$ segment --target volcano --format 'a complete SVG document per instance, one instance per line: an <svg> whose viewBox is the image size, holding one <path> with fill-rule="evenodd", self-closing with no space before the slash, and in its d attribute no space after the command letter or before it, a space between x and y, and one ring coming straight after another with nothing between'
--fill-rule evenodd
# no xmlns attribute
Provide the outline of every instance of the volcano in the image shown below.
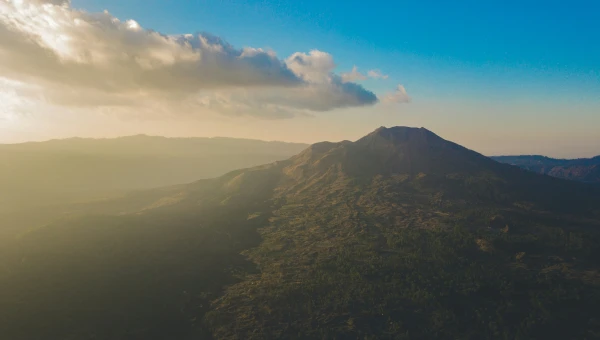
<svg viewBox="0 0 600 340"><path fill-rule="evenodd" d="M221 177L177 186L131 193L119 199L73 206L66 218L25 234L2 257L6 274L1 277L2 333L15 340L36 338L187 339L197 338L234 339L420 339L427 338L450 339L517 338L540 339L582 339L600 336L600 192L598 187L537 174L496 161L444 139L424 128L382 127L356 141L316 143L288 160L231 172Z"/></svg>

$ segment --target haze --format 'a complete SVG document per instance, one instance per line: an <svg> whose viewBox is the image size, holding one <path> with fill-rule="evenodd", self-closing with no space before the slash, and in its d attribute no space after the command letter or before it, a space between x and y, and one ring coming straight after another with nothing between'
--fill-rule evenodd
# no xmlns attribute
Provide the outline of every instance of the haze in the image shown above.
<svg viewBox="0 0 600 340"><path fill-rule="evenodd" d="M598 10L596 2L578 1L566 10L559 2L546 2L543 7L522 2L405 4L387 3L372 7L369 3L354 1L338 4L317 2L235 2L207 1L197 2L64 0L3 0L0 6L0 144L74 137L115 137L142 133L173 137L204 137L221 136L308 143L359 138L378 126L425 126L445 137L487 155L538 154L562 158L589 157L600 154L600 95L600 49L596 39L600 33L593 14Z"/></svg>
<svg viewBox="0 0 600 340"><path fill-rule="evenodd" d="M208 0L196 1L134 0L0 0L0 338L10 340L47 340L420 339L600 339L600 4L596 1L375 1Z"/></svg>

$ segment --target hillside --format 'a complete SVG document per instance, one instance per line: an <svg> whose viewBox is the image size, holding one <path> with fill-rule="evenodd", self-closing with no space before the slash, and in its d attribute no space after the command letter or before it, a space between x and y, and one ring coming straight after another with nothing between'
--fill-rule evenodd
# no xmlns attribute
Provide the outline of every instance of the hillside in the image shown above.
<svg viewBox="0 0 600 340"><path fill-rule="evenodd" d="M17 144L0 144L0 222L0 239L5 226L19 224L34 225L52 216L57 209L66 204L110 197L130 191L191 182L199 179L215 177L236 169L249 167L287 158L303 150L307 145L290 143L224 138L170 138L140 135L110 139L92 139L76 138Z"/></svg>
<svg viewBox="0 0 600 340"><path fill-rule="evenodd" d="M497 161L518 166L525 169L554 177L592 183L600 183L600 155L592 158L570 159L555 159L542 156L497 156L491 158Z"/></svg>
<svg viewBox="0 0 600 340"><path fill-rule="evenodd" d="M0 314L0 331L15 340L38 338L85 339L323 339L592 339L600 336L600 228L600 190L595 186L543 176L495 161L446 140L423 128L380 128L355 142L319 143L286 160L231 172L219 178L125 195L119 199L74 206L63 220L24 234L1 252L0 300L5 302Z"/></svg>
<svg viewBox="0 0 600 340"><path fill-rule="evenodd" d="M50 200L55 201L57 196L67 199L78 199L86 195L97 196L107 192L149 188L190 182L198 179L215 177L236 169L258 165L290 157L304 149L307 145L290 143L224 138L170 138L139 135L112 139L89 139L77 138L18 144L10 144L0 145L0 186L4 189L0 195L0 202L4 206L9 201L14 204L23 200L30 204L32 199L45 203Z"/></svg>

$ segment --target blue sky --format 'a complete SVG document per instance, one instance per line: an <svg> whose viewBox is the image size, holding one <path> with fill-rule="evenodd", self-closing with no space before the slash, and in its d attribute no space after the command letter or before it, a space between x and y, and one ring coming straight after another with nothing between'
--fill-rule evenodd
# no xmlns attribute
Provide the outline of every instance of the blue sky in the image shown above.
<svg viewBox="0 0 600 340"><path fill-rule="evenodd" d="M72 0L63 13L43 10L9 13L16 17L0 24L31 23L3 31L20 33L24 41L38 41L45 52L52 51L59 57L45 62L95 55L117 62L122 54L134 59L139 55L162 61L186 56L176 49L157 53L151 35L145 32L130 41L132 30L104 22L86 26L71 25L78 20L94 20L72 9L95 13L105 10L122 21L133 19L146 29L169 35L206 32L222 38L237 48L249 47L275 50L280 61L297 52L323 51L332 55L336 65L334 72L340 74L357 66L359 71L380 70L387 78L362 80L361 86L383 98L402 83L412 101L396 100L397 105L337 105L336 99L326 100L337 91L318 93L301 103L302 98L254 92L248 97L228 102L255 105L252 110L263 112L261 118L242 114L238 106L228 112L215 115L208 111L166 100L174 92L160 80L149 87L128 87L127 82L145 71L135 64L118 72L108 72L92 63L86 66L90 78L80 78L78 69L62 63L55 64L57 77L45 69L30 71L42 64L31 58L31 46L21 51L16 47L0 53L0 101L9 102L8 110L0 111L0 143L71 137L108 137L141 133L169 136L223 136L312 143L324 140L356 139L380 126L404 125L428 128L443 137L485 154L541 154L558 157L586 157L600 154L600 5L598 1L401 1L343 1L119 0ZM295 103L305 109L313 104L333 106L331 110L313 111L308 115L296 114L286 119L268 119L264 109L290 99L286 104ZM29 105L30 98L18 97L43 88L43 98L55 96L66 107L56 106L56 99L46 106ZM201 78L213 71L210 67L189 80L200 93L220 80ZM120 101L137 103L125 114L88 104ZM122 92L104 93L95 90L123 83ZM159 95L146 98L134 95L159 89ZM48 16L59 21L60 26L46 26ZM165 112L160 118L154 115L154 106ZM21 0L34 3L59 0ZM22 85L33 78L33 88ZM117 63L107 69L115 70L122 66ZM220 69L213 74L226 74L228 70ZM242 72L240 79L250 75Z"/></svg>
<svg viewBox="0 0 600 340"><path fill-rule="evenodd" d="M463 97L502 101L527 99L542 100L600 101L600 26L597 21L600 5L597 1L419 1L388 1L384 2L346 1L232 1L96 0L73 0L73 6L92 11L107 9L118 18L135 18L142 26L166 33L184 33L206 31L222 37L235 46L271 47L282 57L297 51L322 50L332 53L341 72L357 65L359 70L380 69L390 76L389 80L366 83L373 91L388 88L395 82L404 83L415 99L433 97L437 99Z"/></svg>

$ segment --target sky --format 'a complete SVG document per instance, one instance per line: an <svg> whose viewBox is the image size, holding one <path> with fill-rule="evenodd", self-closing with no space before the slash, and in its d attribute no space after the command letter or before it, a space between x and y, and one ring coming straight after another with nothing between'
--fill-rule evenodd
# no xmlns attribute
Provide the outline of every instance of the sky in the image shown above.
<svg viewBox="0 0 600 340"><path fill-rule="evenodd" d="M354 140L380 126L411 126L427 128L441 136L487 155L514 154L541 154L556 157L588 157L600 154L600 27L597 23L598 1L397 1L347 1L105 0L0 0L0 144L71 137L112 137L142 133L169 136L220 136L303 142Z"/></svg>

